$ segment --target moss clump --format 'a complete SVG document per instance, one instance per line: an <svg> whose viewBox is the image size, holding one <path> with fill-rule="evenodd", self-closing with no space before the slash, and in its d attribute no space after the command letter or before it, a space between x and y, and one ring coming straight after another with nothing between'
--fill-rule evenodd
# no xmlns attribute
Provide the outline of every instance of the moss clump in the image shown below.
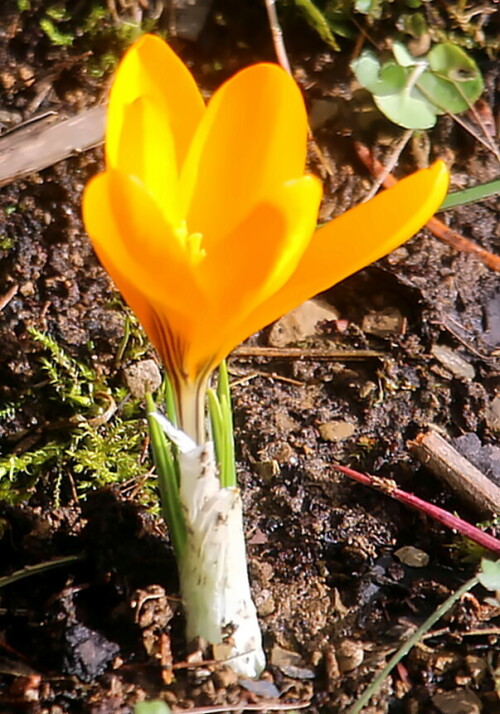
<svg viewBox="0 0 500 714"><path fill-rule="evenodd" d="M148 464L144 464L144 443L146 443L147 429L143 406L139 400L133 399L124 387L113 385L113 378L98 377L94 369L68 355L51 336L32 328L30 333L35 342L42 346L44 353L38 360L46 382L44 387L51 409L58 416L43 427L45 443L23 453L7 455L0 459L0 498L9 503L14 504L28 499L41 479L53 489L54 504L59 504L61 491L76 492L83 497L86 492L103 486L114 485L129 487L136 500L149 507L156 507L155 481L149 478ZM6 405L0 416L4 423L12 419L23 406L22 399L19 403ZM132 349L136 344L132 330L127 342ZM31 393L24 398L34 398Z"/></svg>

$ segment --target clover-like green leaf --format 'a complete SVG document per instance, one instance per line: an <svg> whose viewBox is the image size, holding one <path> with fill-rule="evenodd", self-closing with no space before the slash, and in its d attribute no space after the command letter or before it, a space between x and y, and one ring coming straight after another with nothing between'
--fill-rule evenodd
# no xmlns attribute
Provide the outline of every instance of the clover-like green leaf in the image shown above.
<svg viewBox="0 0 500 714"><path fill-rule="evenodd" d="M374 19L380 18L382 11L382 0L355 0L354 5L355 10L360 13L367 15Z"/></svg>
<svg viewBox="0 0 500 714"><path fill-rule="evenodd" d="M358 59L351 62L351 68L362 85L372 93L375 104L385 116L395 123L406 128L425 129L434 126L436 119L436 114L431 103L420 93L414 84L413 80L416 71L415 60L406 50L402 44L396 50L399 54L395 60L399 58L405 62L411 58L413 66L403 66L397 61L391 60L381 65L375 54L370 50L365 50Z"/></svg>
<svg viewBox="0 0 500 714"><path fill-rule="evenodd" d="M436 115L431 105L422 98L416 96L410 92L404 91L390 95L374 95L374 100L379 109L393 122L405 128L412 129L425 129L433 127L436 121Z"/></svg>
<svg viewBox="0 0 500 714"><path fill-rule="evenodd" d="M424 62L429 63L425 60L420 59L413 56L404 44L398 41L394 41L392 45L392 51L397 62L400 66L405 67L410 67Z"/></svg>
<svg viewBox="0 0 500 714"><path fill-rule="evenodd" d="M495 561L484 558L481 561L481 568L477 576L479 581L487 590L495 592L500 590L500 560Z"/></svg>
<svg viewBox="0 0 500 714"><path fill-rule="evenodd" d="M407 77L407 71L394 61L387 62L382 66L372 50L364 50L358 59L352 61L350 66L361 85L375 95L390 95L402 91L406 85Z"/></svg>
<svg viewBox="0 0 500 714"><path fill-rule="evenodd" d="M351 68L362 85L372 93L376 105L390 120L399 125L411 129L426 129L435 125L437 115L447 112L458 113L465 111L477 100L483 90L484 84L479 70L475 62L460 48L450 43L437 44L425 58L414 57L403 43L395 40L392 48L394 59L382 64L372 50L365 50L358 59L351 62Z"/></svg>
<svg viewBox="0 0 500 714"><path fill-rule="evenodd" d="M450 43L442 43L434 47L427 56L429 63L430 71L423 74L418 83L419 87L427 98L434 103L440 113L448 112L453 113L459 113L467 110L479 97L483 91L484 85L481 74L474 60L465 53L461 48Z"/></svg>

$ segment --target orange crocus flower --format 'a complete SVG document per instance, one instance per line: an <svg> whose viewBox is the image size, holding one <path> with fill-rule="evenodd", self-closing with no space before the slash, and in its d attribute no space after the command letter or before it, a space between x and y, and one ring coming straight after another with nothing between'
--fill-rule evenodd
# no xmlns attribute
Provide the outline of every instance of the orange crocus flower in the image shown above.
<svg viewBox="0 0 500 714"><path fill-rule="evenodd" d="M302 95L294 80L276 64L256 64L239 72L217 90L206 106L189 70L167 44L155 36L144 35L130 48L119 66L111 91L106 134L106 170L91 180L85 190L83 206L84 221L99 258L138 317L165 364L177 395L181 426L198 442L204 438L201 400L209 373L242 340L304 301L393 250L417 232L440 206L448 189L448 173L442 161L416 173L316 230L317 217L322 191L319 179L305 174L308 122Z"/></svg>

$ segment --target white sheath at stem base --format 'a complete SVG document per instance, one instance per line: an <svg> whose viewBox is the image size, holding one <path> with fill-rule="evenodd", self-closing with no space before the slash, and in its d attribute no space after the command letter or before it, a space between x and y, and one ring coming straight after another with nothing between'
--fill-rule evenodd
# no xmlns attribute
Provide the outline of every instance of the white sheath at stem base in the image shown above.
<svg viewBox="0 0 500 714"><path fill-rule="evenodd" d="M222 488L217 474L212 441L198 447L185 433L174 428L168 421L154 414L169 437L177 446L180 471L180 496L187 528L187 540L179 565L181 592L186 614L188 639L199 636L213 646L222 645L216 652L223 652L228 665L239 674L248 677L257 677L265 667L265 663L260 630L249 584L243 526L241 496L238 488Z"/></svg>

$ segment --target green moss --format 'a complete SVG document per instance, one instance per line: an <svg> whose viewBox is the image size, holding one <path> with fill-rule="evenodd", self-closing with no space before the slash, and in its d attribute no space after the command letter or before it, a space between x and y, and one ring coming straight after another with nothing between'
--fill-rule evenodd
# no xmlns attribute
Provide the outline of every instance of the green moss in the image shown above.
<svg viewBox="0 0 500 714"><path fill-rule="evenodd" d="M18 455L11 455L0 459L0 500L15 505L28 499L31 494L40 475L49 468L52 463L57 459L59 452L58 443L52 442L41 448Z"/></svg>
<svg viewBox="0 0 500 714"><path fill-rule="evenodd" d="M40 20L40 27L54 45L59 46L71 46L74 41L74 35L71 33L63 33L48 16Z"/></svg>
<svg viewBox="0 0 500 714"><path fill-rule="evenodd" d="M109 16L109 11L99 2L95 2L91 4L90 10L82 24L83 32L91 35L102 30L102 26L106 21Z"/></svg>
<svg viewBox="0 0 500 714"><path fill-rule="evenodd" d="M12 249L14 245L14 241L11 237L4 235L0 235L0 250L8 251Z"/></svg>
<svg viewBox="0 0 500 714"><path fill-rule="evenodd" d="M34 340L44 347L48 355L41 358L41 366L48 377L52 386L62 402L78 409L90 409L95 402L96 380L94 371L86 365L71 358L48 334L41 332L34 327L27 330Z"/></svg>
<svg viewBox="0 0 500 714"><path fill-rule="evenodd" d="M110 51L102 54L100 57L91 59L87 67L87 71L88 75L96 79L99 79L113 71L117 64L118 60L118 55Z"/></svg>
<svg viewBox="0 0 500 714"><path fill-rule="evenodd" d="M87 66L87 71L90 76L98 79L112 72L126 49L143 33L156 30L157 20L146 18L140 25L129 21L116 23L112 20L108 9L99 1L91 3L89 11L82 23L82 33L84 44L93 51Z"/></svg>
<svg viewBox="0 0 500 714"><path fill-rule="evenodd" d="M140 460L143 442L146 434L145 419L130 419L126 421L118 418L104 428L95 428L87 423L81 425L71 447L67 453L73 465L74 473L82 477L78 479L78 489L85 490L116 483L122 483L130 479L138 480L144 477L146 473L146 469Z"/></svg>
<svg viewBox="0 0 500 714"><path fill-rule="evenodd" d="M154 481L148 479L149 464L144 462L144 445L147 434L144 406L137 399L132 399L124 385L115 386L112 378L98 377L94 369L67 354L51 336L32 328L30 333L35 342L42 346L44 353L39 359L40 368L48 380L44 394L59 416L45 428L46 443L32 450L0 458L0 498L10 503L17 503L28 499L40 480L44 480L53 490L53 499L56 504L60 501L59 493L71 477L79 494L83 496L89 490L108 485L129 484L136 500L152 508L158 508ZM7 404L0 412L0 419L7 425L25 405L22 400L15 404ZM124 350L135 345L133 328ZM33 394L25 394L24 399L33 401Z"/></svg>
<svg viewBox="0 0 500 714"><path fill-rule="evenodd" d="M69 15L67 10L62 4L58 4L50 7L46 9L46 15L52 19L56 21L61 21L70 19L70 15Z"/></svg>

